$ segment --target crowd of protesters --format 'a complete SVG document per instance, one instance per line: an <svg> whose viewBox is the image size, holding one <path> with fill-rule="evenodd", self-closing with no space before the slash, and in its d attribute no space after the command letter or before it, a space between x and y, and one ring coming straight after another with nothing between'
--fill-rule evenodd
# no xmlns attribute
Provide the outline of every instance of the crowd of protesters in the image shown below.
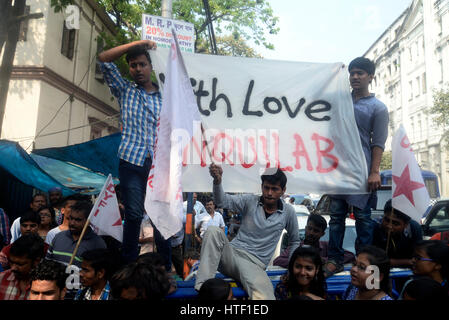
<svg viewBox="0 0 449 320"><path fill-rule="evenodd" d="M2 208L0 258L0 300L100 300L123 299L127 300L163 298L177 290L177 280L183 280L183 261L186 260L187 274L193 274L198 269L201 243L194 245L184 253L184 232L180 243L181 268L175 268L174 258L167 262L163 255L159 254L154 240L153 225L147 215L142 223L139 244L139 256L135 261L127 262L123 257L121 247L112 242L109 236L98 236L89 226L84 234L76 253L71 260L72 255L93 205L93 198L78 194L63 197L60 191L58 201L54 196L55 190L52 188L53 200L50 205L50 193L36 193L31 199L28 210L23 213L10 225L8 216ZM204 231L211 222L207 219L198 221L194 232L200 237L200 229ZM227 230L232 217L233 224L239 224L239 215L230 213L230 218L225 218L228 223L222 227ZM199 212L210 215L201 202L197 200L196 205ZM209 199L207 208L214 208L213 201ZM61 217L56 220L55 207L57 207ZM223 217L219 211L214 212L216 216ZM176 250L172 250L173 257Z"/></svg>
<svg viewBox="0 0 449 320"><path fill-rule="evenodd" d="M240 224L240 213L216 208L213 200L208 194L194 193L193 222L195 235L190 245L185 249L184 236L181 242L180 251L183 273L176 269L173 260L167 263L154 243L151 220L146 218L147 223L142 223L138 259L127 263L122 257L121 248L113 245L107 245L106 236L98 236L89 227L81 243L80 247L71 264L73 269L67 269L73 251L92 206L92 198L80 195L73 195L59 199L62 223L47 231L45 238L40 231L53 219L47 203L48 196L40 192L31 199L29 209L18 218L19 228L16 239L11 239L11 226L8 233L8 216L4 216L1 233L4 240L0 254L0 300L66 300L163 299L176 291L178 281L195 279L200 265L202 241L209 228L221 234L229 241L236 237L229 232L233 223ZM447 299L449 292L449 244L443 240L424 240L414 223L401 212L392 208L390 199L386 204L380 221L373 221L375 233L372 244L361 247L355 256L349 251L344 264L353 264L350 269L351 281L348 287L338 298L348 300L412 300ZM327 221L320 215L310 213L305 229L305 237L290 255L288 249L273 261L275 265L285 268L285 273L273 286L273 295L277 300L297 299L328 300L327 285L324 268L327 257L327 242L321 240L327 228ZM198 290L197 300L221 300L234 299L230 282L219 278L208 277ZM410 269L413 273L405 279L397 298L392 295L390 269L397 266ZM372 273L368 269L378 267L379 287L370 287L368 279ZM213 225L212 208L214 216L222 217ZM391 250L386 251L386 241L391 241ZM39 199L40 205L35 206L35 198ZM392 231L387 239L390 227Z"/></svg>

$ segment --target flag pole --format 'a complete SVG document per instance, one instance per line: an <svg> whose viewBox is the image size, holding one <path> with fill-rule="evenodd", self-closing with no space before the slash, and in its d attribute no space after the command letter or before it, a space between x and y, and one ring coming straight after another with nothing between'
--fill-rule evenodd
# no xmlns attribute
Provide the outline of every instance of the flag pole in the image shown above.
<svg viewBox="0 0 449 320"><path fill-rule="evenodd" d="M82 240L86 231L88 226L89 226L90 220L90 215L85 224L78 240L75 248L72 254L69 264L69 266L72 265L74 259L79 247Z"/></svg>
<svg viewBox="0 0 449 320"><path fill-rule="evenodd" d="M391 217L390 219L389 228L387 237L386 254L388 255L389 246L391 238L392 222ZM395 214L394 213L394 208L392 207L391 215Z"/></svg>
<svg viewBox="0 0 449 320"><path fill-rule="evenodd" d="M185 228L184 247L184 256L185 255L190 247L195 247L195 241L196 231L194 225L195 218L193 214L193 193L189 191L187 198L187 204L186 223ZM212 163L214 163L212 158L212 154L205 136L205 131L203 123L201 121L201 130L202 136L206 144L207 151ZM184 257L183 272L183 276L184 280L188 275L191 270L187 264L187 260L185 256Z"/></svg>
<svg viewBox="0 0 449 320"><path fill-rule="evenodd" d="M212 154L205 136L205 131L203 123L201 121L201 128L202 136L204 140L206 143L206 148L210 158L211 162L214 163L212 158Z"/></svg>

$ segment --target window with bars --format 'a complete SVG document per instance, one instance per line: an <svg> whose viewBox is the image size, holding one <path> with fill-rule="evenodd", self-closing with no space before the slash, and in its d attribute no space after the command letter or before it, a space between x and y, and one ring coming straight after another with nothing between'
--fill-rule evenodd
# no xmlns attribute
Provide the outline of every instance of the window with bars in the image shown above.
<svg viewBox="0 0 449 320"><path fill-rule="evenodd" d="M100 68L99 62L98 59L96 64L95 71L95 79L103 83L104 83L104 78ZM97 48L96 53L97 55L103 51L104 47L104 40L99 36L97 36Z"/></svg>
<svg viewBox="0 0 449 320"><path fill-rule="evenodd" d="M66 27L65 20L63 24L62 42L61 49L61 53L69 59L72 60L73 58L75 46L76 33L76 29L69 29Z"/></svg>

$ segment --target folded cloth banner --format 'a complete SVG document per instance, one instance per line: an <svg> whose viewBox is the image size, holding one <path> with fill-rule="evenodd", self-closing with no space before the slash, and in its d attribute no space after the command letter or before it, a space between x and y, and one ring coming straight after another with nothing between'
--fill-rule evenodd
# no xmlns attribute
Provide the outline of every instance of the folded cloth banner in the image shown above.
<svg viewBox="0 0 449 320"><path fill-rule="evenodd" d="M288 176L287 192L339 193L348 194L367 193L367 168L354 115L353 105L349 87L347 68L341 63L328 64L295 62L187 53L183 55L194 92L198 109L205 128L204 139L197 129L191 143L183 151L183 190L187 192L206 192L211 190L211 179L206 168L211 162L222 164L224 172L223 188L228 192L260 192L260 179L258 175L268 167L281 167ZM165 73L167 49L159 48L150 52L158 79L163 83L167 81ZM162 90L168 89L163 85Z"/></svg>
<svg viewBox="0 0 449 320"><path fill-rule="evenodd" d="M123 227L116 194L112 178L110 173L93 207L88 219L93 230L99 235L108 235L113 237L122 243L123 231Z"/></svg>
<svg viewBox="0 0 449 320"><path fill-rule="evenodd" d="M193 135L194 123L200 121L200 116L190 82L176 38L176 34L173 29L174 39L169 52L165 88L162 95L162 107L157 128L157 134L154 151L153 163L150 170L146 190L145 209L151 220L162 235L166 239L178 232L182 228L183 208L182 187L181 183L182 175L182 151L189 143Z"/></svg>
<svg viewBox="0 0 449 320"><path fill-rule="evenodd" d="M394 136L392 142L392 204L393 208L397 209L406 214L419 223L421 223L421 219L430 204L430 198L413 151L405 130L402 123Z"/></svg>

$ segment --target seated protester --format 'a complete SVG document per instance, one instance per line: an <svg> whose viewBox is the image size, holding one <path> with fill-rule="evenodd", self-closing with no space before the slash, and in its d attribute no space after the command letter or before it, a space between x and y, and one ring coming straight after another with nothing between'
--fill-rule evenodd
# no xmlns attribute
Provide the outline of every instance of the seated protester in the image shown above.
<svg viewBox="0 0 449 320"><path fill-rule="evenodd" d="M167 273L164 264L162 267L144 263L133 262L126 265L113 275L110 281L111 293L114 300L150 300L154 301L163 299L168 293L170 286Z"/></svg>
<svg viewBox="0 0 449 320"><path fill-rule="evenodd" d="M205 281L201 287L198 293L198 299L204 301L217 301L230 300L234 300L233 294L231 286L228 282L223 279L216 278L212 278Z"/></svg>
<svg viewBox="0 0 449 320"><path fill-rule="evenodd" d="M322 267L322 260L319 252L316 248L306 245L305 246L299 247L295 250L289 262L288 271L286 275L281 276L281 281L275 286L275 296L277 300L286 300L295 296L299 296L304 295L309 297L314 300L324 300L326 297L326 283Z"/></svg>
<svg viewBox="0 0 449 320"><path fill-rule="evenodd" d="M137 259L137 263L146 264L154 266L161 269L166 270L165 265L166 267L166 262L163 256L160 254L156 252L150 252L139 256ZM170 286L168 294L170 294L177 290L177 282L175 278L169 274L167 272L169 283L170 281Z"/></svg>
<svg viewBox="0 0 449 320"><path fill-rule="evenodd" d="M30 293L31 281L30 274L32 269L39 264L44 255L44 241L36 234L27 234L18 238L11 246L9 254L9 261L10 269L0 273L0 300L27 300Z"/></svg>
<svg viewBox="0 0 449 320"><path fill-rule="evenodd" d="M390 271L390 260L384 250L371 245L366 246L361 248L357 256L354 265L351 270L351 283L342 296L342 300L394 300L389 296L390 292L390 281L389 277ZM373 280L368 279L374 271L371 267L377 267L379 271L379 283L377 287Z"/></svg>
<svg viewBox="0 0 449 320"><path fill-rule="evenodd" d="M48 250L46 257L48 259L58 261L66 265L70 262L72 254L73 253L88 217L93 206L90 201L78 201L72 206L69 218L69 229L56 234ZM79 246L73 261L73 265L81 268L81 257L84 252L95 249L106 248L106 245L103 239L99 236L88 226Z"/></svg>
<svg viewBox="0 0 449 320"><path fill-rule="evenodd" d="M31 211L27 211L20 219L20 234L25 235L35 234L38 235L38 230L41 220L40 215L36 212ZM5 270L9 269L9 257L10 251L12 244L10 244L2 249L0 253L0 263L4 271ZM46 254L49 246L44 243L44 248Z"/></svg>
<svg viewBox="0 0 449 320"><path fill-rule="evenodd" d="M69 274L65 272L67 268L62 264L58 262L44 259L31 271L31 286L29 300L63 300L66 292L66 281Z"/></svg>
<svg viewBox="0 0 449 320"><path fill-rule="evenodd" d="M31 211L36 212L42 207L47 206L47 199L46 195L41 193L38 193L33 196L28 210L26 211ZM21 236L20 225L21 217L17 217L13 222L11 226L11 243L12 243Z"/></svg>
<svg viewBox="0 0 449 320"><path fill-rule="evenodd" d="M372 245L373 245L386 251L387 245L388 233L391 228L390 242L388 251L388 255L392 267L411 267L412 263L413 249L415 244L422 239L422 230L419 224L404 213L396 209L393 210L391 199L386 202L384 209L384 214L380 223L376 222L374 224L373 238Z"/></svg>
<svg viewBox="0 0 449 320"><path fill-rule="evenodd" d="M316 214L310 214L307 220L307 223L305 229L305 238L300 242L300 246L309 245L319 250L323 263L327 262L328 256L328 241L319 241L325 235L325 231L327 227L327 223L324 217L320 215ZM289 253L288 247L273 261L273 265L279 266L284 268L288 268L289 260L288 261ZM345 250L344 255L344 264L348 263L352 263L355 259L354 254L349 251Z"/></svg>
<svg viewBox="0 0 449 320"><path fill-rule="evenodd" d="M114 264L111 253L108 249L93 249L95 250L85 251L82 255L83 262L82 260L80 275L80 280L83 288L79 290L75 296L74 300L111 300L109 279L115 271L113 268Z"/></svg>
<svg viewBox="0 0 449 320"><path fill-rule="evenodd" d="M45 241L47 235L49 231L57 226L57 224L55 218L55 212L53 208L54 207L42 207L38 210L38 214L40 215L41 220L38 229L38 233L41 238Z"/></svg>
<svg viewBox="0 0 449 320"><path fill-rule="evenodd" d="M408 283L408 285L404 288L402 300L411 300L436 301L447 300L448 298L447 291L445 291L441 284L431 278L423 277L424 278L415 279Z"/></svg>
<svg viewBox="0 0 449 320"><path fill-rule="evenodd" d="M186 263L189 268L189 274L187 275L192 275L198 269L200 262L200 254L197 250L193 249L189 249L186 253L185 255Z"/></svg>
<svg viewBox="0 0 449 320"><path fill-rule="evenodd" d="M430 278L438 282L444 289L447 295L449 295L449 286L448 282L449 278L449 247L443 241L437 240L424 240L417 243L414 249L412 269L414 277L414 279L424 277ZM403 293L411 280L409 280L404 285L400 298L403 298Z"/></svg>

